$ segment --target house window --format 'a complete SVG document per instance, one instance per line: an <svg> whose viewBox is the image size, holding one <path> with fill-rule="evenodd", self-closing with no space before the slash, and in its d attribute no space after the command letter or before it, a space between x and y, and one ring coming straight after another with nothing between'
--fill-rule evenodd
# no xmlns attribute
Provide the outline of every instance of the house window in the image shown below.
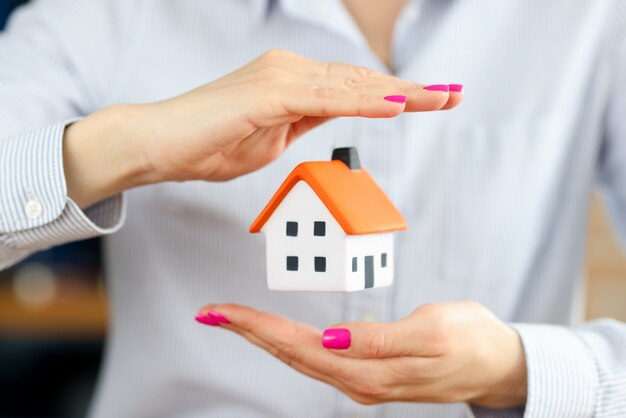
<svg viewBox="0 0 626 418"><path fill-rule="evenodd" d="M289 221L287 222L286 223L286 235L296 237L298 234L298 223L296 222Z"/></svg>
<svg viewBox="0 0 626 418"><path fill-rule="evenodd" d="M326 234L326 223L323 221L315 221L314 224L314 235L317 236L325 236Z"/></svg>
<svg viewBox="0 0 626 418"><path fill-rule="evenodd" d="M352 272L357 272L357 257L352 257Z"/></svg>
<svg viewBox="0 0 626 418"><path fill-rule="evenodd" d="M387 253L382 253L381 256L381 267L383 267L383 268L387 266Z"/></svg>
<svg viewBox="0 0 626 418"><path fill-rule="evenodd" d="M298 257L296 256L287 256L286 259L286 267L287 271L298 271Z"/></svg>
<svg viewBox="0 0 626 418"><path fill-rule="evenodd" d="M316 272L325 272L326 270L326 257L314 257L314 268Z"/></svg>

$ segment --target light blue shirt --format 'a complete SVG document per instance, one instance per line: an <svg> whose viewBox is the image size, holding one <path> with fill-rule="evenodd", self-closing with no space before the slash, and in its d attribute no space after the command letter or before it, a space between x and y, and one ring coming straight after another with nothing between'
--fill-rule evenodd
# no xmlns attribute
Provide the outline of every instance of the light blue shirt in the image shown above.
<svg viewBox="0 0 626 418"><path fill-rule="evenodd" d="M626 236L626 3L618 0L490 1L411 1L398 20L393 41L393 55L399 77L425 83L464 83L467 100L454 111L404 115L393 120L340 119L330 122L297 141L278 161L255 173L224 183L195 182L144 187L110 199L82 212L67 196L62 163L62 132L67 122L114 103L147 102L170 97L222 76L271 48L283 48L320 60L361 64L385 71L340 1L188 0L41 0L18 11L0 40L0 267L7 267L34 251L68 241L117 232L106 239L106 267L112 315L105 363L91 415L98 418L151 417L460 417L465 415L527 417L626 417L626 325L610 319L579 325L583 311L582 264L589 196L596 183L604 187L618 230ZM338 322L361 320L390 321L404 316L423 303L460 299L474 299L514 326L523 339L528 365L528 402L524 408L495 412L458 404L441 405L397 403L362 407L331 387L304 377L235 335L199 326L192 318L203 303L231 301L273 311L322 328ZM247 227L291 169L300 161L329 159L333 147L357 145L363 164L404 214L410 227L396 239L396 281L392 287L347 294L270 292L266 287L263 238L248 234Z"/></svg>

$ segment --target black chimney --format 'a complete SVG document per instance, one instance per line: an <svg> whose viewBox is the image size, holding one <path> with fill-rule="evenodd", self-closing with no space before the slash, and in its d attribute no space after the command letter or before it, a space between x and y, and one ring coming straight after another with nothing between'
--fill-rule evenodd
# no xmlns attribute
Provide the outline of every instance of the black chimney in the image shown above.
<svg viewBox="0 0 626 418"><path fill-rule="evenodd" d="M332 160L339 160L346 164L350 169L354 170L361 169L360 161L356 147L347 147L345 148L337 148L333 150L332 156Z"/></svg>

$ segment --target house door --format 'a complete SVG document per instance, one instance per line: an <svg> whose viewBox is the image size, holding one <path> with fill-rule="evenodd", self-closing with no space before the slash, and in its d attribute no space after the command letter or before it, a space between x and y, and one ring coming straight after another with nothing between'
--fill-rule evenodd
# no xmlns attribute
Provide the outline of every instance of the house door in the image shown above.
<svg viewBox="0 0 626 418"><path fill-rule="evenodd" d="M365 256L365 288L372 288L374 285L374 256Z"/></svg>

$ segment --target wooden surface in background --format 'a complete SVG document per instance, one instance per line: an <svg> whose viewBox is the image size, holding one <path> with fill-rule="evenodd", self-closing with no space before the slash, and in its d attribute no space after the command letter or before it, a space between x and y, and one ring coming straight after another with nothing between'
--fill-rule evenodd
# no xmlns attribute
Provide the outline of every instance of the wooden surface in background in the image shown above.
<svg viewBox="0 0 626 418"><path fill-rule="evenodd" d="M591 319L603 317L611 317L626 322L626 258L622 249L618 243L612 226L609 222L603 204L597 195L593 200L589 223L589 238L587 248L587 257L586 261L588 282L587 289L587 316Z"/></svg>
<svg viewBox="0 0 626 418"><path fill-rule="evenodd" d="M84 281L71 280L59 278L57 295L50 303L43 306L27 306L16 298L10 281L0 282L0 338L4 335L19 337L92 338L103 338L106 332L107 322L107 310L105 294L101 287Z"/></svg>

